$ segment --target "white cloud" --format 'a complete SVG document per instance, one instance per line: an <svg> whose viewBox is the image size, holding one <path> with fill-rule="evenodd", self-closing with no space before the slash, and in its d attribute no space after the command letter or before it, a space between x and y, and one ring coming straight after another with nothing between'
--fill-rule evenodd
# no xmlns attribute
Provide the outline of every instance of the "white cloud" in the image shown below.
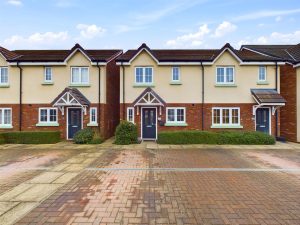
<svg viewBox="0 0 300 225"><path fill-rule="evenodd" d="M239 21L254 20L269 17L273 17L287 15L295 14L300 13L300 8L296 8L298 9L284 10L269 10L254 12L240 16L233 18L233 21Z"/></svg>
<svg viewBox="0 0 300 225"><path fill-rule="evenodd" d="M99 27L94 24L90 25L84 24L78 24L77 27L78 31L79 29L80 31L81 36L88 39L92 39L92 38L101 36L102 35L106 32L106 29Z"/></svg>
<svg viewBox="0 0 300 225"><path fill-rule="evenodd" d="M281 16L277 16L275 19L276 22L278 22L282 20L282 17Z"/></svg>
<svg viewBox="0 0 300 225"><path fill-rule="evenodd" d="M206 35L210 33L210 31L206 23L205 25L200 26L197 32L193 33L186 34L178 37L175 39L174 39L167 41L166 45L172 47L183 47L187 46L188 47L195 46L199 46L203 44L204 38Z"/></svg>
<svg viewBox="0 0 300 225"><path fill-rule="evenodd" d="M48 32L44 33L35 33L26 37L19 35L14 35L4 40L4 46L5 46L13 48L25 48L23 47L30 48L44 48L50 46L52 47L55 46L59 47L64 45L70 38L68 34L68 32L56 32L58 33L52 32Z"/></svg>
<svg viewBox="0 0 300 225"><path fill-rule="evenodd" d="M269 35L265 36L260 36L256 38L249 38L239 41L238 44L239 46L245 44L296 44L300 42L300 30L295 31L290 33L286 33L274 32Z"/></svg>
<svg viewBox="0 0 300 225"><path fill-rule="evenodd" d="M219 25L216 29L213 36L216 37L220 37L224 36L229 33L234 32L237 28L237 26L227 21L225 21L220 24Z"/></svg>
<svg viewBox="0 0 300 225"><path fill-rule="evenodd" d="M11 5L18 6L22 6L22 1L20 0L8 0L7 3Z"/></svg>

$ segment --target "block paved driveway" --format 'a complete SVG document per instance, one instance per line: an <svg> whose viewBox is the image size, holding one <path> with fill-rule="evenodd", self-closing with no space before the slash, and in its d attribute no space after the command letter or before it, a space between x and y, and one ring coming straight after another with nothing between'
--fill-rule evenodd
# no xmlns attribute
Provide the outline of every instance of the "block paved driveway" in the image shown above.
<svg viewBox="0 0 300 225"><path fill-rule="evenodd" d="M296 149L269 150L268 148L254 149L224 149L220 147L181 149L133 148L121 149L90 147L82 150L63 162L53 166L48 170L32 179L27 181L22 180L21 185L29 185L25 191L11 190L0 196L0 224L9 224L17 211L19 216L15 218L16 224L84 224L88 225L97 224L300 224L300 150ZM22 210L16 208L23 204ZM50 191L44 187L52 187Z"/></svg>

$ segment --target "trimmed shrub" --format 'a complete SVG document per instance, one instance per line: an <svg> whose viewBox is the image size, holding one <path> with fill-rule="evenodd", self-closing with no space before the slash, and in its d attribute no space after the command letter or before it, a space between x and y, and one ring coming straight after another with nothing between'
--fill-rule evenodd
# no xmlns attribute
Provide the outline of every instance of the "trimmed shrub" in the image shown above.
<svg viewBox="0 0 300 225"><path fill-rule="evenodd" d="M214 144L223 145L227 144L240 145L270 145L275 144L275 138L267 134L260 132L248 131L250 132L226 131L220 132L198 131L175 131L173 132L160 132L158 135L158 143L161 144Z"/></svg>
<svg viewBox="0 0 300 225"><path fill-rule="evenodd" d="M134 124L130 122L126 121L121 121L121 123L117 126L115 134L115 142L113 143L120 145L124 145L133 144L137 143L138 139L138 135L137 126Z"/></svg>
<svg viewBox="0 0 300 225"><path fill-rule="evenodd" d="M4 140L4 143L11 144L51 144L56 143L60 141L60 132L58 131L51 131L33 132L24 131L22 132L6 132L2 133L2 136Z"/></svg>
<svg viewBox="0 0 300 225"><path fill-rule="evenodd" d="M90 141L89 140L88 144L99 144L103 143L104 140L100 137L95 137Z"/></svg>
<svg viewBox="0 0 300 225"><path fill-rule="evenodd" d="M3 144L5 144L5 140L1 132L0 135L0 145Z"/></svg>
<svg viewBox="0 0 300 225"><path fill-rule="evenodd" d="M77 132L75 134L73 138L74 143L79 144L87 144L93 140L95 132L94 134L94 132L92 128L85 128L81 130L80 130Z"/></svg>

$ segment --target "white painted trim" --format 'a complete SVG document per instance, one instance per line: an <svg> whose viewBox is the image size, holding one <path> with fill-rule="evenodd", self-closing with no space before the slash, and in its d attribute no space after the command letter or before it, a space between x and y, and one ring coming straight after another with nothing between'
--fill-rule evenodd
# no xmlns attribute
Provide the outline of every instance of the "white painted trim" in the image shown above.
<svg viewBox="0 0 300 225"><path fill-rule="evenodd" d="M38 124L49 124L53 123L54 124L58 123L58 109L55 107L40 107L39 109L38 120ZM41 116L41 110L47 110L47 121L42 121L40 120ZM50 110L53 110L53 108L56 112L56 121L50 121Z"/></svg>
<svg viewBox="0 0 300 225"><path fill-rule="evenodd" d="M144 140L157 140L157 119L158 121L157 114L157 107L141 107L141 139ZM156 112L156 137L155 139L143 138L143 109L146 108L154 108Z"/></svg>
<svg viewBox="0 0 300 225"><path fill-rule="evenodd" d="M9 71L8 67L6 66L0 66L0 79L1 77L1 70L2 68L6 68L7 70L7 82L5 83L1 83L0 81L0 85L9 85L10 80Z"/></svg>
<svg viewBox="0 0 300 225"><path fill-rule="evenodd" d="M134 123L135 117L134 119L135 115L135 111L134 107L127 107L127 112L126 117L128 122L131 122L134 124ZM129 110L132 110L132 118L133 116L132 121L129 120Z"/></svg>
<svg viewBox="0 0 300 225"><path fill-rule="evenodd" d="M273 56L257 51L250 48L244 47L242 47L241 50L245 50L244 49L258 54L269 57L275 57ZM276 58L280 58L278 57L276 57Z"/></svg>
<svg viewBox="0 0 300 225"><path fill-rule="evenodd" d="M70 58L78 51L79 51L91 62L92 62L89 56L84 53L80 48L75 48L77 49L74 49L72 53L68 55L68 56L64 61L66 64Z"/></svg>
<svg viewBox="0 0 300 225"><path fill-rule="evenodd" d="M157 64L160 62L145 48L143 48L138 52L137 52L129 62L129 66L133 60L144 50L152 57Z"/></svg>
<svg viewBox="0 0 300 225"><path fill-rule="evenodd" d="M90 72L89 67L83 66L71 66L70 69L70 76L71 74L70 80L70 84L73 85L90 85ZM79 70L79 74L80 82L75 83L73 82L72 81L72 73L73 69L75 69L78 68ZM82 81L81 83L82 73L82 69L84 69L84 68L88 70L88 81L83 83Z"/></svg>
<svg viewBox="0 0 300 225"><path fill-rule="evenodd" d="M215 75L216 74L215 76L216 80L215 84L218 85L231 85L235 84L235 67L233 66L216 66L216 71ZM232 68L233 70L233 82L227 82L225 81L226 79L227 71L226 73L226 68ZM224 78L224 82L218 82L217 79L217 72L218 68L224 68Z"/></svg>
<svg viewBox="0 0 300 225"><path fill-rule="evenodd" d="M179 124L186 124L186 108L184 107L166 107L166 123L172 124L170 123ZM183 109L184 111L184 121L177 121L177 109ZM176 113L174 113L174 117L176 118L176 121L169 121L168 118L168 109L174 109Z"/></svg>
<svg viewBox="0 0 300 225"><path fill-rule="evenodd" d="M295 67L293 68L300 67L300 63L297 64L292 67Z"/></svg>
<svg viewBox="0 0 300 225"><path fill-rule="evenodd" d="M120 51L114 55L105 63L102 63L105 65L109 63L116 58L122 54L123 54L123 51ZM96 62L95 66L96 65L98 64ZM93 66L94 64L93 62L92 64ZM99 64L100 66L100 63L98 63Z"/></svg>
<svg viewBox="0 0 300 225"><path fill-rule="evenodd" d="M0 122L3 122L3 124L0 124L1 127L0 128L7 128L5 127L10 128L12 128L13 121L12 112L12 108L6 107L2 107L4 108L0 108L0 109L2 112L2 119L0 116ZM4 124L4 110L10 110L10 124Z"/></svg>
<svg viewBox="0 0 300 225"><path fill-rule="evenodd" d="M258 82L266 82L267 80L267 67L265 66L259 66L258 69ZM260 80L260 68L264 68L265 70L265 79L264 80Z"/></svg>
<svg viewBox="0 0 300 225"><path fill-rule="evenodd" d="M272 135L272 124L271 115L272 117L271 111L271 107L258 107L261 108L267 108L269 111L269 134ZM255 113L255 131L257 131L256 128L256 110Z"/></svg>
<svg viewBox="0 0 300 225"><path fill-rule="evenodd" d="M68 116L68 112L70 108L77 108L81 109L81 129L83 129L83 112L82 108L78 107L67 107L67 113L66 120L67 118L66 125L66 136L67 134L66 139L68 140L72 140L72 138L69 138L68 135L68 126L69 128L68 124L69 126Z"/></svg>
<svg viewBox="0 0 300 225"><path fill-rule="evenodd" d="M43 66L64 66L68 64L65 62L20 62L19 65L22 66L30 66L34 65ZM15 62L8 62L8 65L12 66L16 66L18 64ZM99 67L100 65L102 66L106 66L107 63L102 62L98 63ZM91 65L96 66L97 64L97 62L92 62Z"/></svg>
<svg viewBox="0 0 300 225"><path fill-rule="evenodd" d="M181 77L180 68L179 66L175 66L171 67L171 82L180 82L181 81ZM178 80L174 80L173 77L174 79L174 68L177 68L178 70Z"/></svg>
<svg viewBox="0 0 300 225"><path fill-rule="evenodd" d="M220 126L220 127L224 125L225 126L229 126L227 125L234 126L241 126L240 121L241 121L240 114L240 107L212 107L212 112L211 110L212 116L212 126ZM227 124L223 124L223 110L225 109L229 109L229 123ZM233 124L232 121L232 111L233 109L237 109L238 111L238 124ZM220 110L220 124L215 124L214 121L214 111L215 109Z"/></svg>
<svg viewBox="0 0 300 225"><path fill-rule="evenodd" d="M45 67L44 68L44 82L47 83L48 82L49 83L53 83L53 71L52 67L47 66ZM46 80L46 72L48 68L51 70L51 80Z"/></svg>
<svg viewBox="0 0 300 225"><path fill-rule="evenodd" d="M89 122L90 120L89 124L91 125L95 124L96 125L98 120L97 115L98 115L97 111L97 107L90 107L90 116L89 114L90 118ZM92 121L92 110L95 110L95 121Z"/></svg>
<svg viewBox="0 0 300 225"><path fill-rule="evenodd" d="M217 61L226 50L228 50L231 54L233 56L240 62L238 63L242 63L242 61L230 48L226 48L220 53L219 53L217 57L213 60L213 64Z"/></svg>

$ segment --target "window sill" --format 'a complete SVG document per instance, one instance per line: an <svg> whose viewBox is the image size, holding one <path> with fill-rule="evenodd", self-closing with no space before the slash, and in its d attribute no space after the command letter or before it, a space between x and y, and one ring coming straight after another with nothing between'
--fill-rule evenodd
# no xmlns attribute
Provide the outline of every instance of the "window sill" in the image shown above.
<svg viewBox="0 0 300 225"><path fill-rule="evenodd" d="M11 86L8 84L0 84L0 88L9 88Z"/></svg>
<svg viewBox="0 0 300 225"><path fill-rule="evenodd" d="M154 87L156 86L152 83L146 84L147 83L143 84L135 84L132 86L138 88L141 87Z"/></svg>
<svg viewBox="0 0 300 225"><path fill-rule="evenodd" d="M69 87L89 87L92 85L88 84L70 84Z"/></svg>
<svg viewBox="0 0 300 225"><path fill-rule="evenodd" d="M168 122L167 124L166 122L164 126L188 126L188 124L186 123L172 123Z"/></svg>
<svg viewBox="0 0 300 225"><path fill-rule="evenodd" d="M257 85L268 85L270 83L267 81L259 81L258 80Z"/></svg>
<svg viewBox="0 0 300 225"><path fill-rule="evenodd" d="M244 127L240 125L212 125L211 128L216 128L216 129L220 128L223 129L221 128L230 129L239 129Z"/></svg>
<svg viewBox="0 0 300 225"><path fill-rule="evenodd" d="M59 123L39 123L35 125L38 127L55 127L59 126Z"/></svg>
<svg viewBox="0 0 300 225"><path fill-rule="evenodd" d="M88 123L87 126L90 127L97 127L98 125L98 123Z"/></svg>
<svg viewBox="0 0 300 225"><path fill-rule="evenodd" d="M178 81L172 81L171 80L170 85L182 85L182 82Z"/></svg>
<svg viewBox="0 0 300 225"><path fill-rule="evenodd" d="M237 87L237 85L235 84L215 84L215 87Z"/></svg>
<svg viewBox="0 0 300 225"><path fill-rule="evenodd" d="M54 85L54 82L43 82L42 85Z"/></svg>
<svg viewBox="0 0 300 225"><path fill-rule="evenodd" d="M11 125L2 125L1 124L0 129L12 129L14 127Z"/></svg>

